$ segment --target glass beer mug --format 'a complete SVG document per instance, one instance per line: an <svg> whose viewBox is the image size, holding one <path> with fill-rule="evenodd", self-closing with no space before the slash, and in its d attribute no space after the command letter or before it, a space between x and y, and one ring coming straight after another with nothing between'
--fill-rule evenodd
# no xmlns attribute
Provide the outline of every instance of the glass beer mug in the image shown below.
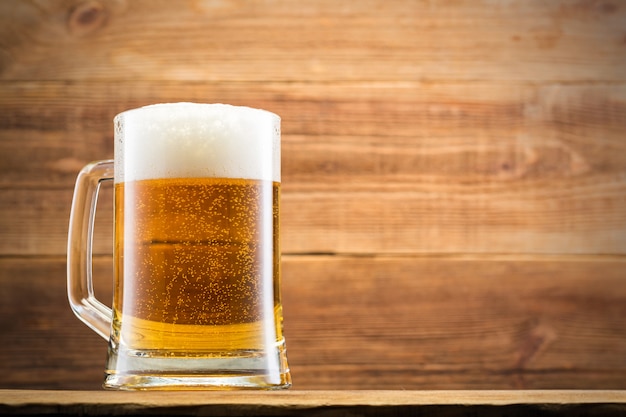
<svg viewBox="0 0 626 417"><path fill-rule="evenodd" d="M264 110L218 104L173 103L153 105L127 111L115 116L114 160L98 161L88 165L78 175L71 209L68 242L68 294L71 307L77 316L109 342L104 387L119 389L285 389L291 385L283 334L280 289L279 207L280 177L280 117ZM114 293L111 309L96 299L93 290L91 271L91 251L95 210L99 183L114 179Z"/></svg>

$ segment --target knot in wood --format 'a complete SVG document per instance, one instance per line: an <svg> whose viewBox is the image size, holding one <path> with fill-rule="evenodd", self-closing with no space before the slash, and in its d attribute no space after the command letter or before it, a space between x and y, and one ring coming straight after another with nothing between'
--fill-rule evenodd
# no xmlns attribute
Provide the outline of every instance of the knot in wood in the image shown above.
<svg viewBox="0 0 626 417"><path fill-rule="evenodd" d="M68 21L68 29L71 34L75 36L81 37L93 32L101 27L105 24L107 16L106 9L100 1L90 0L78 4L70 13Z"/></svg>

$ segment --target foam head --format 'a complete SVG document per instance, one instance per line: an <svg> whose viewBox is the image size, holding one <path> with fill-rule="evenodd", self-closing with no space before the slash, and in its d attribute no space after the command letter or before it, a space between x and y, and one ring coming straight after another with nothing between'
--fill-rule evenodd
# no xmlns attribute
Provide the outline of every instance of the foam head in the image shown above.
<svg viewBox="0 0 626 417"><path fill-rule="evenodd" d="M263 110L223 104L172 103L152 105L122 112L115 117L115 183L146 179L204 177L238 178L280 181L280 118L276 114Z"/></svg>

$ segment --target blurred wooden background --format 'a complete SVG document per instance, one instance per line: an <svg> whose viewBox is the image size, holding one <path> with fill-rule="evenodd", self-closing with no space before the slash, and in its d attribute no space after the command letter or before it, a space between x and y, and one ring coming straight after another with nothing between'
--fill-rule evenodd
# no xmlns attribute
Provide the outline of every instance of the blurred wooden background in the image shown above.
<svg viewBox="0 0 626 417"><path fill-rule="evenodd" d="M341 1L227 0L0 1L0 388L99 389L107 344L72 315L65 296L65 249L70 202L76 173L88 161L113 157L113 116L123 110L151 103L179 101L222 102L265 108L281 115L283 120L283 189L282 212L283 293L288 351L295 389L626 389L626 0L381 0ZM109 300L111 292L111 188L104 190L98 214L95 268L98 298Z"/></svg>

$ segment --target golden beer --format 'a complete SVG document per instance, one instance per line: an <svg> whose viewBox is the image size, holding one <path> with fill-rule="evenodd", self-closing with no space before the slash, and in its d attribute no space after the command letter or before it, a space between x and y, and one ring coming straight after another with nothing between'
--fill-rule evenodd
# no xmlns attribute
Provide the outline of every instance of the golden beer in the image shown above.
<svg viewBox="0 0 626 417"><path fill-rule="evenodd" d="M276 343L282 343L282 310L279 297L280 273L278 240L279 214L279 183L270 181L221 178L170 178L122 182L115 185L115 250L116 280L114 300L113 338L126 349L156 356L209 356L234 357L262 352L266 339L264 322L272 320ZM268 310L265 305L269 298L274 307ZM270 276L264 276L265 271L272 271ZM270 234L266 240L262 233Z"/></svg>
<svg viewBox="0 0 626 417"><path fill-rule="evenodd" d="M280 292L279 204L280 194L280 116L263 110L221 104L169 103L148 106L120 113L114 118L115 136L113 161L97 161L84 167L77 179L68 232L68 296L73 312L84 322L109 342L104 387L116 389L282 389L291 385L282 326L283 316ZM114 294L111 308L94 298L91 274L91 248L93 217L99 183L105 179L114 179Z"/></svg>

